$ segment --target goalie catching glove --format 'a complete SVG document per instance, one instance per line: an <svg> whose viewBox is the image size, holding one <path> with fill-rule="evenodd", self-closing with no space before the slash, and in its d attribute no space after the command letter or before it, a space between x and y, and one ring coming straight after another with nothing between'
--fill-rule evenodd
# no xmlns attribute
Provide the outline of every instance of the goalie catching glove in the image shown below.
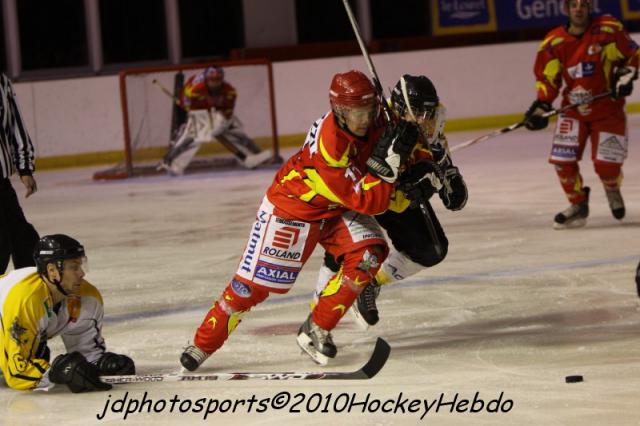
<svg viewBox="0 0 640 426"><path fill-rule="evenodd" d="M615 99L617 99L628 96L632 93L633 87L633 81L637 79L638 73L637 69L631 66L628 66L619 68L615 71L614 76L612 87L612 91L611 96Z"/></svg>
<svg viewBox="0 0 640 426"><path fill-rule="evenodd" d="M372 154L367 161L368 168L371 173L390 183L394 183L398 177L400 167L404 164L413 150L418 140L419 131L415 124L405 121L391 124L387 127L377 143Z"/></svg>

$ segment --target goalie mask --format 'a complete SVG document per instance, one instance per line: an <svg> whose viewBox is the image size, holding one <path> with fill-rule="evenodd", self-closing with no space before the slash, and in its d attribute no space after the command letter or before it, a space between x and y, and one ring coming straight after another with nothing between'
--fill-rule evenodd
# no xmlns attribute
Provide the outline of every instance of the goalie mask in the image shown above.
<svg viewBox="0 0 640 426"><path fill-rule="evenodd" d="M372 121L378 116L378 102L374 86L370 80L360 71L353 70L346 73L336 74L333 79L331 84L329 93L330 103L336 119L337 124L343 129L359 137L365 136Z"/></svg>
<svg viewBox="0 0 640 426"><path fill-rule="evenodd" d="M445 116L445 109L440 103L435 87L429 78L425 76L418 76L404 75L397 83L392 91L391 100L393 109L399 117L408 121L414 121L419 125L422 134L429 143L437 138L443 131Z"/></svg>
<svg viewBox="0 0 640 426"><path fill-rule="evenodd" d="M215 66L207 67L204 71L204 75L206 80L220 80L220 81L224 79L224 72L223 68Z"/></svg>
<svg viewBox="0 0 640 426"><path fill-rule="evenodd" d="M76 240L64 234L48 235L43 237L37 242L34 253L34 260L36 264L38 272L40 275L49 279L47 268L48 264L53 263L55 266L60 276L59 280L51 280L52 282L62 294L67 295L69 293L62 288L61 283L64 273L64 260L81 259L82 265L86 265L86 259L84 247Z"/></svg>
<svg viewBox="0 0 640 426"><path fill-rule="evenodd" d="M215 92L219 91L222 85L224 78L224 72L223 68L215 66L205 68L204 73L205 82L210 92Z"/></svg>

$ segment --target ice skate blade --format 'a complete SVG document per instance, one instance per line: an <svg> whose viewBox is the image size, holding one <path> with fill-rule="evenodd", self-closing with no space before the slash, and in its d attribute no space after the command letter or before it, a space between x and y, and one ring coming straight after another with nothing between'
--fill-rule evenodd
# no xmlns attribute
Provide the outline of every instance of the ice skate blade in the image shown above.
<svg viewBox="0 0 640 426"><path fill-rule="evenodd" d="M329 358L315 349L312 345L311 339L303 333L302 333L297 336L297 344L304 352L310 356L313 361L322 366L326 366L328 364Z"/></svg>
<svg viewBox="0 0 640 426"><path fill-rule="evenodd" d="M354 304L350 309L350 311L359 327L364 331L368 331L368 330L370 326L369 324L355 307L355 302Z"/></svg>
<svg viewBox="0 0 640 426"><path fill-rule="evenodd" d="M577 219L567 223L562 224L560 223L554 222L553 227L553 229L558 230L570 229L584 227L586 224L586 219Z"/></svg>

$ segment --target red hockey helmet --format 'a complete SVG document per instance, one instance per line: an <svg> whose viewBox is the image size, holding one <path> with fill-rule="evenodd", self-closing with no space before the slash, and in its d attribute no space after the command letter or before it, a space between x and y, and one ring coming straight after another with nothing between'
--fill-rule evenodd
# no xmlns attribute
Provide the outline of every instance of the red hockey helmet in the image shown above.
<svg viewBox="0 0 640 426"><path fill-rule="evenodd" d="M376 103L376 95L374 86L367 76L361 72L356 70L352 70L345 73L336 74L331 83L329 94L330 102L333 108L340 107L360 107L372 105Z"/></svg>

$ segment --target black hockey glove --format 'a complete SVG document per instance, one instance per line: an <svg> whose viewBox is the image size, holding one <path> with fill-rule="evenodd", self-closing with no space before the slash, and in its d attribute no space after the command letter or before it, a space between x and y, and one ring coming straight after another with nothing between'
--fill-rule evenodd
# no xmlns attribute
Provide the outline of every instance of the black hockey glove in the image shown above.
<svg viewBox="0 0 640 426"><path fill-rule="evenodd" d="M451 165L445 172L445 178L449 184L450 192L445 185L439 190L439 194L444 206L448 209L453 211L460 210L465 206L468 198L468 192L464 180L457 167Z"/></svg>
<svg viewBox="0 0 640 426"><path fill-rule="evenodd" d="M367 161L368 168L371 173L390 183L395 182L398 177L399 169L406 161L413 150L417 142L419 134L419 130L415 124L405 121L391 124L387 127L378 141L371 156Z"/></svg>
<svg viewBox="0 0 640 426"><path fill-rule="evenodd" d="M105 352L100 359L96 362L96 366L98 367L100 375L135 375L135 365L132 359L125 355L117 354L109 352Z"/></svg>
<svg viewBox="0 0 640 426"><path fill-rule="evenodd" d="M535 100L529 108L525 114L525 127L529 130L541 130L547 127L549 122L549 117L543 117L542 114L550 111L553 109L549 103L537 100Z"/></svg>
<svg viewBox="0 0 640 426"><path fill-rule="evenodd" d="M633 87L633 81L638 77L638 71L634 67L629 66L625 67L618 68L614 74L613 82L612 87L612 92L611 96L615 99L617 99L628 96L632 93Z"/></svg>
<svg viewBox="0 0 640 426"><path fill-rule="evenodd" d="M99 368L88 362L83 355L78 352L60 355L54 360L50 368L49 377L50 381L57 384L66 384L73 393L77 393L97 390L99 391L110 390L112 386L101 381L99 377L100 373Z"/></svg>
<svg viewBox="0 0 640 426"><path fill-rule="evenodd" d="M400 176L399 181L399 189L404 192L407 198L413 201L428 201L441 185L440 181L438 177L434 163L430 160L421 160L413 165Z"/></svg>
<svg viewBox="0 0 640 426"><path fill-rule="evenodd" d="M428 145L431 152L434 160L442 170L446 170L451 164L451 159L447 149L443 143L444 139L439 138Z"/></svg>

